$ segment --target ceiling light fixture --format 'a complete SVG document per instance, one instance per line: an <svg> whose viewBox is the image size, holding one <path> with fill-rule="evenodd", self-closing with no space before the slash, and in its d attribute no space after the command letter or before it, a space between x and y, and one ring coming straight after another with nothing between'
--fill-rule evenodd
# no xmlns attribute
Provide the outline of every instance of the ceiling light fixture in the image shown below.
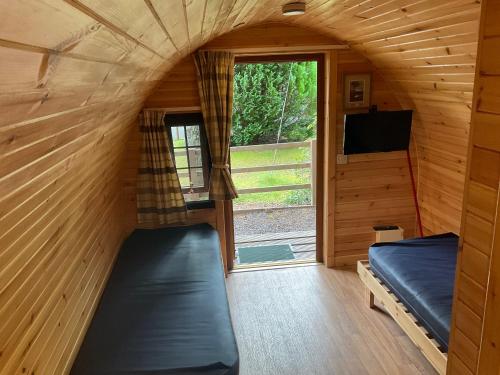
<svg viewBox="0 0 500 375"><path fill-rule="evenodd" d="M282 10L282 14L285 16L292 16L305 14L306 6L305 2L292 2L284 5L283 4Z"/></svg>

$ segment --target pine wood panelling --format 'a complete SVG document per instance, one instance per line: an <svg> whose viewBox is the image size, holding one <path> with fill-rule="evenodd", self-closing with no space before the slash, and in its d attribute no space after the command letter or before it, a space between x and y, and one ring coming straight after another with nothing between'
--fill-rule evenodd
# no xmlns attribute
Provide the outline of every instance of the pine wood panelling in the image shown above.
<svg viewBox="0 0 500 375"><path fill-rule="evenodd" d="M187 2L180 0L166 2L156 1L40 0L26 0L21 2L3 2L0 8L0 55L2 62L0 77L0 204L1 241L0 252L0 373L63 374L67 372L108 273L117 249L130 228L123 211L132 212L122 191L125 149L127 141L136 129L136 116L145 98L164 73L192 49L196 48L205 40L230 28L240 11L251 12L242 2L236 7L233 1Z"/></svg>
<svg viewBox="0 0 500 375"><path fill-rule="evenodd" d="M97 273L100 268L109 267L123 235L121 222L122 210L119 191L121 183L120 168L123 145L123 125L119 125L119 120L130 121L120 116L117 122L112 122L91 140L81 137L88 144L79 146L69 158L66 154L61 155L63 161L49 159L52 165L44 166L43 162L30 174L31 180L19 182L19 189L14 190L17 171L3 177L1 187L9 188L1 202L13 207L7 211L2 211L3 228L1 257L3 266L0 276L2 323L0 327L2 350L0 365L3 373L20 373L23 368L33 369L47 364L48 357L39 357L38 351L48 346L48 354L52 355L58 341L62 349L74 344L59 336L62 332L58 325L64 321L75 322L69 316L80 300L82 304L75 314L91 313L93 305L85 305L85 294L76 293L88 289L94 293L94 298L99 289L93 290L89 282L102 283L107 274ZM49 188L44 188L44 172L54 170L55 166L56 175L49 174ZM40 189L40 193L22 194L36 189ZM65 334L73 332L74 327L67 327ZM69 356L61 358L67 364ZM46 161L34 154L35 159ZM43 196L51 191L49 198ZM24 163L29 163L30 159L26 158ZM76 172L79 176L71 176Z"/></svg>
<svg viewBox="0 0 500 375"><path fill-rule="evenodd" d="M187 44L196 49L202 38L190 41L185 32L162 22L166 19L186 20L184 1L172 2L130 2L28 0L20 2L2 2L0 10L0 146L0 374L64 374L68 372L111 267L117 250L130 228L125 212L131 212L123 192L123 155L128 155L127 142L136 127L136 116L148 94L167 70L188 52ZM219 15L211 13L207 19L220 22ZM207 28L205 39L210 39L213 31ZM213 1L212 12L223 2ZM198 20L190 20L192 26L197 28ZM227 18L231 12L229 8L222 17Z"/></svg>
<svg viewBox="0 0 500 375"><path fill-rule="evenodd" d="M177 108L200 107L200 101L198 89L195 66L190 54L182 60L174 67L170 70L168 74L155 89L147 99L144 105L147 108L166 108L170 109Z"/></svg>
<svg viewBox="0 0 500 375"><path fill-rule="evenodd" d="M221 36L211 41L202 47L206 49L231 48L239 48L243 49L272 47L275 48L290 46L296 47L298 50L302 46L326 46L339 43L336 39L319 32L310 30L311 28L298 27L280 22L276 23L269 22L265 24L248 27Z"/></svg>
<svg viewBox="0 0 500 375"><path fill-rule="evenodd" d="M414 206L406 152L392 152L390 153L363 154L348 156L348 164L338 164L336 168L335 231L334 262L336 266L350 265L367 258L368 247L375 241L375 233L372 227L379 224L398 225L405 229L405 237L415 236L416 211ZM336 124L337 154L342 154L343 129L345 113L343 107L344 94L343 79L344 74L372 72L372 82L371 103L377 105L380 110L396 110L401 108L397 100L384 80L376 71L372 64L355 52L347 51L338 51L337 104L337 120Z"/></svg>
<svg viewBox="0 0 500 375"><path fill-rule="evenodd" d="M499 127L500 121L498 77L500 73L500 58L499 49L495 47L495 39L500 37L500 32L492 20L497 20L500 15L499 2L489 0L483 2L475 92L467 172L463 210L461 250L457 267L456 289L453 314L450 352L456 354L450 357L449 374L458 366L466 367L469 373L485 375L498 374L500 367L498 311L499 305L497 296L499 289L498 283L500 231L499 227L500 147Z"/></svg>
<svg viewBox="0 0 500 375"><path fill-rule="evenodd" d="M418 188L422 219L425 234L449 231L459 233L461 205L465 172L466 144L469 129L480 3L472 0L437 1L433 0L417 1L398 1L370 0L362 2L351 0L340 2L313 0L308 2L307 17L299 17L292 19L294 23L315 28L346 42L356 51L367 57L377 68L403 107L415 109L414 124L414 135L416 143L419 168ZM276 5L271 19L280 19L280 8Z"/></svg>
<svg viewBox="0 0 500 375"><path fill-rule="evenodd" d="M143 1L133 1L124 6L120 0L64 0L66 1L98 21L104 21L107 26L115 30L125 34L145 48L162 57L167 57L172 51L173 45L169 38L165 33L148 7L147 3Z"/></svg>
<svg viewBox="0 0 500 375"><path fill-rule="evenodd" d="M293 46L298 48L313 45L318 47L339 44L336 40L310 30L277 23L269 23L240 30L222 36L203 46L204 49L237 48L263 48L267 47L276 48ZM155 108L200 107L195 67L191 56L187 56L172 68L147 99L145 103L145 108Z"/></svg>

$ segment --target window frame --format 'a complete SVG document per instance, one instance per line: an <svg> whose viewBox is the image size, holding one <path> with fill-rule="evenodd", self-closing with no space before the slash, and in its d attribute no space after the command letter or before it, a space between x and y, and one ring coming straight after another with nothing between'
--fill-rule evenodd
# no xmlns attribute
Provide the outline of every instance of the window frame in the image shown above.
<svg viewBox="0 0 500 375"><path fill-rule="evenodd" d="M182 194L197 193L209 193L209 181L211 169L211 160L208 141L205 130L204 120L202 115L199 111L193 113L184 113L166 114L164 118L164 123L169 133L169 141L171 150L171 154L177 171L184 170L188 172L188 177L191 182L191 171L194 169L202 169L203 173L204 185L197 187L181 187ZM187 127L196 126L199 128L200 140L199 146L190 146L187 136ZM185 136L185 146L174 146L172 134L172 129L177 127L183 127ZM202 167L194 167L190 166L189 149L198 148L201 150ZM185 150L187 161L187 167L178 168L176 163L175 150ZM202 202L206 201L209 199L197 201Z"/></svg>

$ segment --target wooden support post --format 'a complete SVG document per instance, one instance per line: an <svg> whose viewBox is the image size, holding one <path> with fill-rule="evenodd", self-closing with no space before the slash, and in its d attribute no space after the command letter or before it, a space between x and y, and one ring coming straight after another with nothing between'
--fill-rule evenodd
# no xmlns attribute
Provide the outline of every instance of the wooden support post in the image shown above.
<svg viewBox="0 0 500 375"><path fill-rule="evenodd" d="M310 142L311 158L311 193L312 197L311 201L313 206L316 206L317 182L317 172L316 168L317 164L317 140L313 138Z"/></svg>
<svg viewBox="0 0 500 375"><path fill-rule="evenodd" d="M335 264L334 248L335 240L335 194L336 182L335 178L336 172L336 113L337 91L337 58L336 51L332 51L327 54L326 74L327 91L326 104L326 117L324 133L324 153L323 158L324 162L323 197L324 195L323 203L324 207L323 212L323 261L326 267L333 267Z"/></svg>
<svg viewBox="0 0 500 375"><path fill-rule="evenodd" d="M372 309L375 307L375 300L373 292L367 287L365 287L365 290L366 300L369 308Z"/></svg>
<svg viewBox="0 0 500 375"><path fill-rule="evenodd" d="M233 207L233 203L230 199L224 202L225 230L226 236L226 266L227 272L231 271L234 265L235 251L234 226Z"/></svg>
<svg viewBox="0 0 500 375"><path fill-rule="evenodd" d="M216 227L219 235L221 248L221 254L225 272L226 276L228 272L227 261L227 243L226 239L225 216L225 206L224 201L215 201L216 217Z"/></svg>

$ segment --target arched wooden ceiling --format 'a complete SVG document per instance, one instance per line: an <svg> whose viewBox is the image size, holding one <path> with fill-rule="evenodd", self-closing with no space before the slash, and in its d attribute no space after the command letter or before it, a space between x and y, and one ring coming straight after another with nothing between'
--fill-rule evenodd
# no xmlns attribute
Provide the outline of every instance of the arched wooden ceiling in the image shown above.
<svg viewBox="0 0 500 375"><path fill-rule="evenodd" d="M179 59L215 37L235 29L270 20L290 23L308 27L343 41L366 56L410 96L417 98L417 90L430 91L440 88L451 102L469 102L475 58L479 12L479 1L471 0L342 0L308 0L306 15L291 17L281 16L281 0L23 0L12 2L3 2L0 6L0 45L3 63L0 84L4 92L30 90L33 96L37 92L84 88L89 92L105 94L106 88L120 85L120 92L134 87L139 97ZM45 102L52 97L50 92Z"/></svg>
<svg viewBox="0 0 500 375"><path fill-rule="evenodd" d="M310 28L343 41L371 60L394 89L404 106L417 109L415 135L419 145L420 196L424 220L429 231L458 230L465 165L464 161L472 92L480 2L475 0L307 0L307 14L294 17L281 16L281 0L21 0L3 2L0 6L0 56L2 63L0 74L0 125L12 129L25 122L52 116L59 118L62 114L75 113L71 121L94 121L88 130L97 129L106 118L131 122L145 99L162 76L185 55L218 36L236 29L267 21L286 22ZM20 143L11 141L19 135L3 131L11 151ZM444 216L438 207L440 202L447 206ZM425 179L430 175L438 175L438 179Z"/></svg>

